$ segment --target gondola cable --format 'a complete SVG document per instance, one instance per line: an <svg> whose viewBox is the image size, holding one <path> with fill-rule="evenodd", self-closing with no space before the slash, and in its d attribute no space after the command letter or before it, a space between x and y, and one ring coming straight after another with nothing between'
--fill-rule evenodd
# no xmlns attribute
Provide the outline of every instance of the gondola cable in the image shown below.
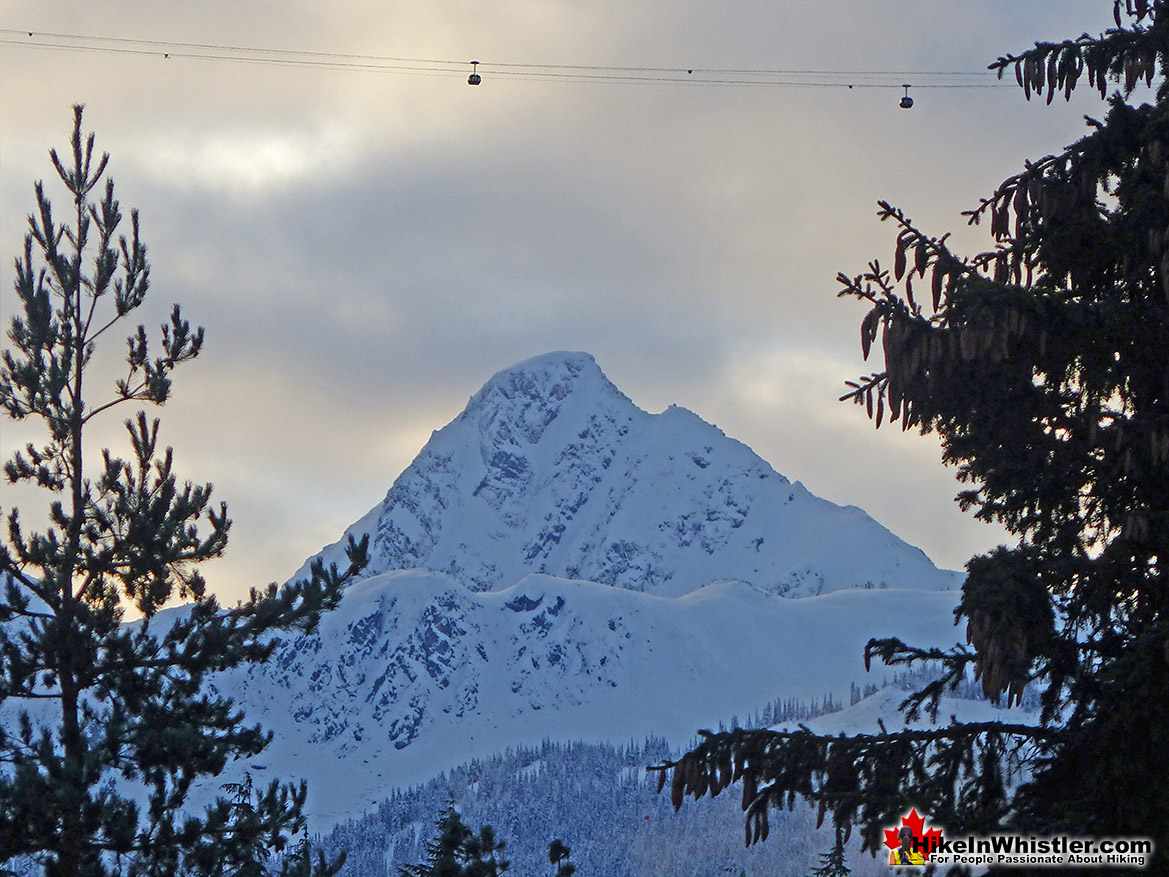
<svg viewBox="0 0 1169 877"><path fill-rule="evenodd" d="M471 61L472 71L466 82L478 86L483 80L479 66L489 67L494 77L517 79L638 84L682 84L729 87L842 88L905 88L900 104L904 109L913 105L903 78L915 76L917 88L982 88L1005 87L992 72L980 71L814 70L749 68L697 68ZM22 30L0 28L0 45L57 50L67 50L155 56L210 61L237 62L351 71L444 75L466 67L467 61L250 47L210 43L195 43Z"/></svg>

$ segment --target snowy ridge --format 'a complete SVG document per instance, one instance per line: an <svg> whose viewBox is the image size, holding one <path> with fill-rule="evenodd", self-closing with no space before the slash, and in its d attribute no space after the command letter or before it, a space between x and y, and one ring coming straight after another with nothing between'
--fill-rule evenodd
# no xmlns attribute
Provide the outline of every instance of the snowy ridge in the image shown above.
<svg viewBox="0 0 1169 877"><path fill-rule="evenodd" d="M736 579L785 596L805 596L846 588L918 588L930 590L958 587L960 574L938 570L921 551L903 542L858 508L842 507L818 498L780 474L748 448L689 411L675 406L655 416L639 409L610 382L589 354L557 352L522 362L493 376L450 424L436 432L380 503L345 533L371 536L371 575L396 569L423 568L446 572L475 590L506 588L532 572L586 580L675 597L717 580ZM344 539L325 549L326 560L341 562Z"/></svg>
<svg viewBox="0 0 1169 877"><path fill-rule="evenodd" d="M698 730L758 707L780 694L812 700L882 676L865 676L862 647L870 636L899 636L923 646L952 644L954 592L843 590L817 597L789 601L739 582L719 583L679 597L661 597L598 584L533 575L513 587L493 592L473 592L447 575L423 571L401 571L368 578L349 589L340 608L326 616L315 635L287 640L263 667L218 678L216 686L244 704L248 717L276 733L259 770L309 779L311 814L322 826L361 813L397 787L419 782L468 759L544 740L626 741L655 734L681 746Z"/></svg>

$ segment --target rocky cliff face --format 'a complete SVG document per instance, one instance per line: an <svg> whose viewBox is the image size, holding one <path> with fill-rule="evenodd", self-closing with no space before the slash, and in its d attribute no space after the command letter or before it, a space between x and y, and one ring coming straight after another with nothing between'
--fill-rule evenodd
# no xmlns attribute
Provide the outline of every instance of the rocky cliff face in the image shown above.
<svg viewBox="0 0 1169 877"><path fill-rule="evenodd" d="M302 777L310 780L309 810L320 826L359 815L401 785L427 780L454 765L541 740L626 742L655 735L682 746L700 729L746 715L779 697L821 701L827 693L847 702L850 685L884 680L880 666L867 675L863 661L864 642L872 635L897 636L923 646L952 644L955 591L842 589L819 597L785 599L740 582L720 582L677 597L662 597L596 583L534 575L499 591L472 591L446 574L415 569L375 575L351 586L339 608L325 616L315 634L287 638L265 665L217 677L216 688L236 699L248 717L274 732L274 743L250 769L256 779Z"/></svg>

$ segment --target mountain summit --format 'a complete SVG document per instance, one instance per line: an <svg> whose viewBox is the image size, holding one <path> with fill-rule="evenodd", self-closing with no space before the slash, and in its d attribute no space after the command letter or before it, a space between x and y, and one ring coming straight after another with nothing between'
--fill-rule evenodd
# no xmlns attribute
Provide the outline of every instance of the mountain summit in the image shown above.
<svg viewBox="0 0 1169 877"><path fill-rule="evenodd" d="M493 376L450 424L437 431L379 504L348 530L371 538L372 566L314 633L286 638L267 661L221 674L214 684L276 736L263 761L233 770L306 777L313 789L307 812L322 827L358 815L402 784L425 781L461 762L544 740L628 741L653 734L681 746L697 728L712 727L736 711L757 709L777 698L840 698L865 677L864 644L872 635L891 636L938 647L950 644L957 573L946 573L856 508L835 506L782 476L749 449L690 412L674 406L657 415L640 410L609 381L587 353L554 353L520 363ZM324 550L326 560L341 560L340 542Z"/></svg>
<svg viewBox="0 0 1169 877"><path fill-rule="evenodd" d="M686 409L673 406L656 415L640 409L608 380L589 353L556 352L530 359L497 373L471 398L463 412L434 435L380 503L345 533L370 536L372 562L367 576L404 568L443 571L473 590L505 589L532 572L588 580L663 596L678 596L718 580L739 580L780 595L805 596L851 587L945 589L957 585L957 574L939 571L920 550L907 545L856 507L841 507L816 497L774 470L751 450ZM325 550L326 559L339 560L344 539Z"/></svg>

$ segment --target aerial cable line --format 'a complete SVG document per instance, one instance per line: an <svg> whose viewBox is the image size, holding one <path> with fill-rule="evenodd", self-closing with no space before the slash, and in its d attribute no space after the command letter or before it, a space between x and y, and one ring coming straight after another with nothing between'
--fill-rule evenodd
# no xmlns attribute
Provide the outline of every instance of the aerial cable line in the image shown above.
<svg viewBox="0 0 1169 877"><path fill-rule="evenodd" d="M5 45L55 50L93 52L111 54L145 56L213 61L222 61L304 67L323 69L362 71L374 72L378 71L451 75L460 71L452 67L445 70L434 67L380 64L364 64L290 59L286 58L262 58L253 56L170 51L79 45L68 45L57 43L37 43L0 38L0 45Z"/></svg>
<svg viewBox="0 0 1169 877"><path fill-rule="evenodd" d="M902 88L904 78L916 77L916 88L981 88L1004 87L989 71L830 70L593 65L478 61L485 73L498 78L638 84L667 83L727 86L796 87ZM142 55L338 70L444 75L461 73L471 62L455 59L430 59L307 50L295 50L45 32L0 28L0 45L55 50L85 51L111 54Z"/></svg>
<svg viewBox="0 0 1169 877"><path fill-rule="evenodd" d="M47 32L39 32L0 27L0 33L13 36L24 35L45 39L83 41L98 43L115 43L139 47L151 47L149 54L158 54L165 49L171 54L176 54L175 50L202 50L206 51L248 53L255 55L267 55L295 57L314 57L335 59L341 62L376 61L435 65L440 64L465 65L463 61L435 59L400 58L386 56L304 50L293 50L238 46L208 43L196 43ZM101 48L63 43L41 44L34 45L67 48ZM5 40L6 44L18 45L22 42Z"/></svg>

